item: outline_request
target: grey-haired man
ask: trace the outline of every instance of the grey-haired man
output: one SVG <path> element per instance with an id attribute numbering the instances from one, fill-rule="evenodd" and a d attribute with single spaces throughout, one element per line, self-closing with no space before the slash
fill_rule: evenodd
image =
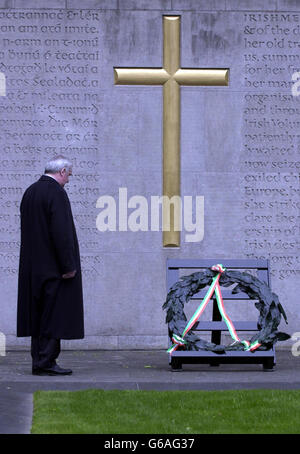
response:
<path id="1" fill-rule="evenodd" d="M 78 242 L 69 199 L 64 187 L 72 173 L 72 163 L 63 156 L 57 156 L 46 164 L 45 172 L 38 181 L 29 186 L 23 195 L 20 208 L 21 220 L 21 239 L 18 290 L 17 337 L 31 336 L 32 373 L 36 375 L 68 375 L 72 373 L 72 369 L 63 369 L 55 362 L 60 352 L 60 339 L 80 339 L 84 337 L 83 302 L 80 256 Z"/>

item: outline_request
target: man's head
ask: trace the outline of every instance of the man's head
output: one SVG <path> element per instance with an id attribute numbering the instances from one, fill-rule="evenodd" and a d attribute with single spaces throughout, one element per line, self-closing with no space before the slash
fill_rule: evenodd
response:
<path id="1" fill-rule="evenodd" d="M 62 186 L 69 182 L 69 178 L 72 174 L 72 164 L 68 159 L 63 156 L 56 156 L 47 163 L 45 167 L 45 174 L 49 174 L 56 179 L 57 182 Z"/>

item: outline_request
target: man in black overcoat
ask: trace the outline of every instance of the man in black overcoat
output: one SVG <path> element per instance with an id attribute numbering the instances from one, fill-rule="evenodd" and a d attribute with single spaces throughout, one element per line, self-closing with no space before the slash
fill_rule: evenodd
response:
<path id="1" fill-rule="evenodd" d="M 81 269 L 78 241 L 75 228 L 69 199 L 64 187 L 72 173 L 72 164 L 62 156 L 58 156 L 47 163 L 44 176 L 27 188 L 23 195 L 20 207 L 21 221 L 21 239 L 18 288 L 17 331 L 17 337 L 31 336 L 32 373 L 40 375 L 67 375 L 72 373 L 72 369 L 63 369 L 55 362 L 60 352 L 60 339 L 80 339 L 84 337 L 83 303 Z"/>

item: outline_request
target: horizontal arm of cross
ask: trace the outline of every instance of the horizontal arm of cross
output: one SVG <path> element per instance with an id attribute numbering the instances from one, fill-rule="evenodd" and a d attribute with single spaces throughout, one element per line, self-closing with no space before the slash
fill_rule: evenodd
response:
<path id="1" fill-rule="evenodd" d="M 229 69 L 221 69 L 178 69 L 174 75 L 174 79 L 176 80 L 178 84 L 183 85 L 208 86 L 227 86 L 229 77 Z"/>
<path id="2" fill-rule="evenodd" d="M 164 68 L 114 68 L 114 83 L 120 85 L 162 85 L 172 78 L 180 85 L 211 86 L 224 86 L 228 85 L 229 69 L 178 69 L 172 77 Z"/>

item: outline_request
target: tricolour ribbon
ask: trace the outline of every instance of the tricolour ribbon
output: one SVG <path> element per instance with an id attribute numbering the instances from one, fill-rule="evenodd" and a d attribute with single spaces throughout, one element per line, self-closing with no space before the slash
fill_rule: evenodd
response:
<path id="1" fill-rule="evenodd" d="M 184 337 L 192 328 L 198 320 L 212 297 L 213 293 L 215 293 L 218 306 L 222 318 L 226 324 L 228 329 L 231 336 L 234 340 L 234 343 L 242 343 L 246 351 L 253 351 L 257 349 L 261 344 L 257 341 L 252 343 L 246 340 L 240 340 L 237 334 L 233 323 L 226 312 L 221 292 L 219 281 L 221 274 L 227 269 L 221 264 L 216 264 L 211 269 L 219 273 L 214 277 L 210 287 L 207 292 L 204 298 L 186 326 L 181 336 L 175 335 L 174 333 L 172 337 L 173 345 L 166 351 L 171 354 L 180 346 L 184 346 L 188 343 L 184 339 Z"/>

